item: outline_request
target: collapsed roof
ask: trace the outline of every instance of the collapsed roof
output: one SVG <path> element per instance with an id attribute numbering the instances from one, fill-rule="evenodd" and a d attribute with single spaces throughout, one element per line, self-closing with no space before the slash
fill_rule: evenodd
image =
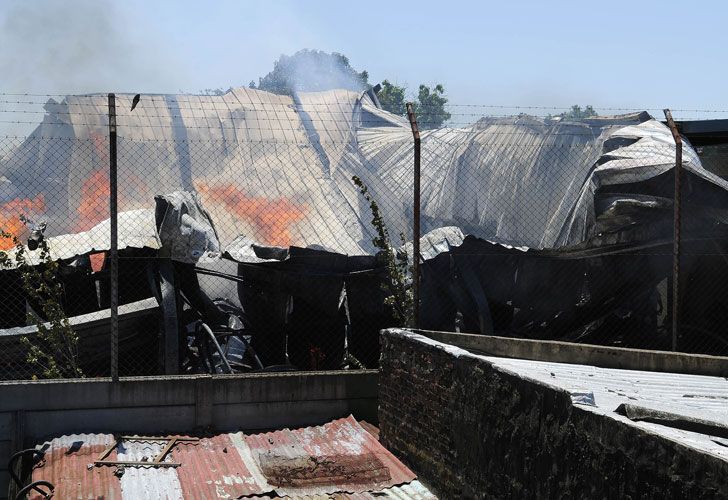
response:
<path id="1" fill-rule="evenodd" d="M 413 146 L 409 125 L 402 118 L 377 108 L 369 96 L 342 90 L 299 94 L 294 98 L 240 87 L 220 96 L 144 95 L 133 113 L 129 111 L 133 95 L 117 95 L 119 142 L 119 198 L 121 211 L 152 208 L 153 195 L 181 190 L 197 190 L 214 221 L 223 251 L 237 239 L 235 250 L 240 253 L 240 236 L 250 245 L 317 247 L 348 255 L 373 254 L 370 208 L 351 181 L 354 174 L 362 179 L 378 203 L 392 234 L 411 235 Z M 542 249 L 554 249 L 586 244 L 605 229 L 616 233 L 635 224 L 629 213 L 656 208 L 660 204 L 637 194 L 612 197 L 604 207 L 595 207 L 595 192 L 604 186 L 630 185 L 660 176 L 674 167 L 675 146 L 668 128 L 644 113 L 574 122 L 553 121 L 524 116 L 483 119 L 469 127 L 440 129 L 422 132 L 422 217 L 425 231 L 455 225 L 465 233 L 499 243 Z M 48 102 L 46 118 L 29 138 L 0 162 L 0 175 L 9 179 L 9 198 L 44 197 L 50 235 L 79 232 L 106 220 L 105 202 L 89 210 L 88 197 L 104 199 L 107 167 L 107 97 L 102 95 L 69 96 L 60 103 Z M 683 156 L 685 170 L 725 194 L 728 183 L 703 169 L 697 156 L 688 145 Z M 122 243 L 127 231 L 136 231 L 128 224 L 119 224 Z M 134 235 L 131 241 L 151 240 Z M 91 181 L 103 186 L 94 191 Z"/>

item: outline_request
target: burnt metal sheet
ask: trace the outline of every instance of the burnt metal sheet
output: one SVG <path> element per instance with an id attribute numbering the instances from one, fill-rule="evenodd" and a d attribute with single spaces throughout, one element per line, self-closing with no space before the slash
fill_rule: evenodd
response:
<path id="1" fill-rule="evenodd" d="M 165 458 L 165 462 L 182 464 L 178 467 L 123 467 L 123 474 L 114 466 L 93 466 L 94 461 L 115 442 L 115 437 L 108 434 L 78 434 L 53 439 L 38 447 L 46 452 L 45 459 L 33 471 L 32 480 L 47 480 L 56 485 L 56 498 L 236 498 L 243 497 L 266 498 L 350 498 L 355 499 L 384 498 L 435 498 L 415 478 L 414 474 L 378 443 L 373 434 L 353 418 L 349 416 L 320 426 L 250 435 L 239 432 L 206 437 L 194 442 L 177 442 Z M 165 447 L 165 441 L 121 438 L 107 460 L 150 461 Z"/>
<path id="2" fill-rule="evenodd" d="M 382 489 L 414 480 L 416 476 L 389 452 L 351 416 L 321 426 L 295 430 L 285 430 L 245 437 L 245 441 L 267 478 L 278 494 L 290 496 L 345 492 L 354 493 Z"/>
<path id="3" fill-rule="evenodd" d="M 156 325 L 156 319 L 159 313 L 159 307 L 154 297 L 119 306 L 120 347 L 123 353 L 132 351 L 148 344 L 149 325 Z M 79 341 L 80 356 L 84 363 L 92 363 L 108 357 L 110 309 L 69 317 L 69 324 L 78 335 Z M 26 348 L 21 339 L 37 335 L 37 325 L 29 325 L 4 329 L 0 329 L 0 351 L 4 354 L 0 359 L 0 378 L 10 379 L 17 378 L 27 378 L 32 372 L 25 362 Z"/>

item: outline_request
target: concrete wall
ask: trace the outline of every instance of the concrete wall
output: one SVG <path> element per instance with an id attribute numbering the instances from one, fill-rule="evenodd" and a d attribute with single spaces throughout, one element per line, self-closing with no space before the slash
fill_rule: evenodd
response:
<path id="1" fill-rule="evenodd" d="M 109 379 L 64 381 L 0 382 L 0 499 L 7 494 L 9 478 L 6 467 L 11 453 L 35 443 L 46 437 L 76 433 L 119 433 L 162 434 L 207 429 L 230 431 L 239 429 L 256 430 L 313 425 L 351 414 L 360 419 L 377 422 L 377 372 L 373 370 L 362 371 L 306 372 L 220 376 L 194 376 L 127 378 L 113 384 Z"/>
<path id="2" fill-rule="evenodd" d="M 611 368 L 728 377 L 728 357 L 616 347 L 543 340 L 524 339 L 472 334 L 429 331 L 418 331 L 418 333 L 437 341 L 482 354 L 494 356 L 563 363 L 584 364 L 606 368 Z"/>
<path id="3" fill-rule="evenodd" d="M 728 493 L 728 463 L 672 441 L 611 418 L 573 406 L 569 394 L 553 387 L 525 380 L 476 356 L 453 356 L 435 342 L 414 338 L 396 330 L 383 333 L 380 379 L 379 408 L 380 441 L 445 498 L 725 498 Z"/>

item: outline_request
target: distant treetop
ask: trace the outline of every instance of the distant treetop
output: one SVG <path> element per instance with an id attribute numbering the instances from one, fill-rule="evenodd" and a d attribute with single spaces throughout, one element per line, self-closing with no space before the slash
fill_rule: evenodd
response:
<path id="1" fill-rule="evenodd" d="M 578 120 L 598 116 L 597 112 L 594 109 L 591 105 L 587 105 L 583 110 L 580 105 L 573 105 L 568 112 L 564 112 L 559 115 L 562 119 L 574 119 Z"/>
<path id="2" fill-rule="evenodd" d="M 358 71 L 352 67 L 349 60 L 345 55 L 336 52 L 330 53 L 318 50 L 303 49 L 290 56 L 282 54 L 274 63 L 272 71 L 255 81 L 250 81 L 247 87 L 283 95 L 293 96 L 297 92 L 311 92 L 338 89 L 345 89 L 355 91 L 364 91 L 372 88 L 369 82 L 369 75 L 366 70 Z M 419 84 L 417 96 L 413 101 L 420 129 L 428 129 L 440 127 L 452 116 L 446 110 L 447 99 L 443 85 L 438 83 L 432 87 Z M 395 85 L 385 78 L 377 95 L 383 109 L 403 117 L 406 113 L 406 87 Z M 221 95 L 225 93 L 221 88 L 200 91 L 205 95 Z M 592 110 L 589 105 L 586 110 Z"/>
<path id="3" fill-rule="evenodd" d="M 339 53 L 328 53 L 317 50 L 303 49 L 290 56 L 282 55 L 275 61 L 273 70 L 263 77 L 259 78 L 257 86 L 252 81 L 250 87 L 282 95 L 291 95 L 295 92 L 303 92 L 322 91 L 334 89 L 344 89 L 360 91 L 370 88 L 367 71 L 358 72 L 352 68 L 347 57 Z"/>

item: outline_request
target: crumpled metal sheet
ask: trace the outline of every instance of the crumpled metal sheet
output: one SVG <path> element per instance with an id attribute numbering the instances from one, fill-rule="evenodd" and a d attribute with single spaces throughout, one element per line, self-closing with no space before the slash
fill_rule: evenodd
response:
<path id="1" fill-rule="evenodd" d="M 111 247 L 110 238 L 110 219 L 107 219 L 87 231 L 46 237 L 51 259 L 56 260 L 69 260 L 79 256 L 100 252 L 108 251 Z M 148 209 L 139 209 L 118 213 L 118 249 L 139 248 L 158 249 L 162 247 L 155 225 L 154 210 Z M 16 249 L 7 250 L 10 262 L 5 268 L 16 268 L 15 259 Z M 33 258 L 41 251 L 31 251 L 26 248 L 26 252 Z"/>
<path id="2" fill-rule="evenodd" d="M 403 232 L 411 240 L 413 147 L 410 126 L 401 118 L 376 108 L 368 95 L 340 90 L 299 94 L 296 99 L 247 88 L 236 88 L 220 96 L 144 95 L 134 112 L 128 112 L 133 95 L 117 95 L 120 179 L 138 182 L 119 182 L 121 209 L 150 205 L 153 194 L 196 189 L 215 222 L 222 249 L 241 236 L 264 246 L 320 246 L 345 255 L 374 254 L 370 209 L 351 179 L 356 174 L 368 187 L 394 237 Z M 461 231 L 493 242 L 537 249 L 570 246 L 585 242 L 596 230 L 594 195 L 599 186 L 648 180 L 673 168 L 675 148 L 669 129 L 645 113 L 578 121 L 548 121 L 528 116 L 485 118 L 468 127 L 422 131 L 422 232 L 456 225 Z M 24 144 L 7 154 L 0 163 L 0 174 L 14 181 L 12 192 L 29 196 L 38 194 L 36 179 L 44 176 L 57 180 L 54 185 L 67 186 L 68 211 L 49 221 L 49 235 L 70 231 L 62 226 L 78 216 L 72 204 L 80 198 L 79 187 L 99 166 L 91 144 L 106 137 L 107 95 L 71 96 L 51 107 L 46 119 Z M 704 170 L 691 146 L 684 145 L 684 169 L 727 191 L 728 183 Z M 49 144 L 43 148 L 32 147 L 38 141 Z M 69 158 L 69 162 L 58 161 L 61 153 Z"/>
<path id="3" fill-rule="evenodd" d="M 202 205 L 199 193 L 185 191 L 177 191 L 168 194 L 155 196 L 157 221 L 157 228 L 163 252 L 177 262 L 195 263 L 205 256 L 216 257 L 220 255 L 220 244 L 214 224 L 209 214 Z"/>

